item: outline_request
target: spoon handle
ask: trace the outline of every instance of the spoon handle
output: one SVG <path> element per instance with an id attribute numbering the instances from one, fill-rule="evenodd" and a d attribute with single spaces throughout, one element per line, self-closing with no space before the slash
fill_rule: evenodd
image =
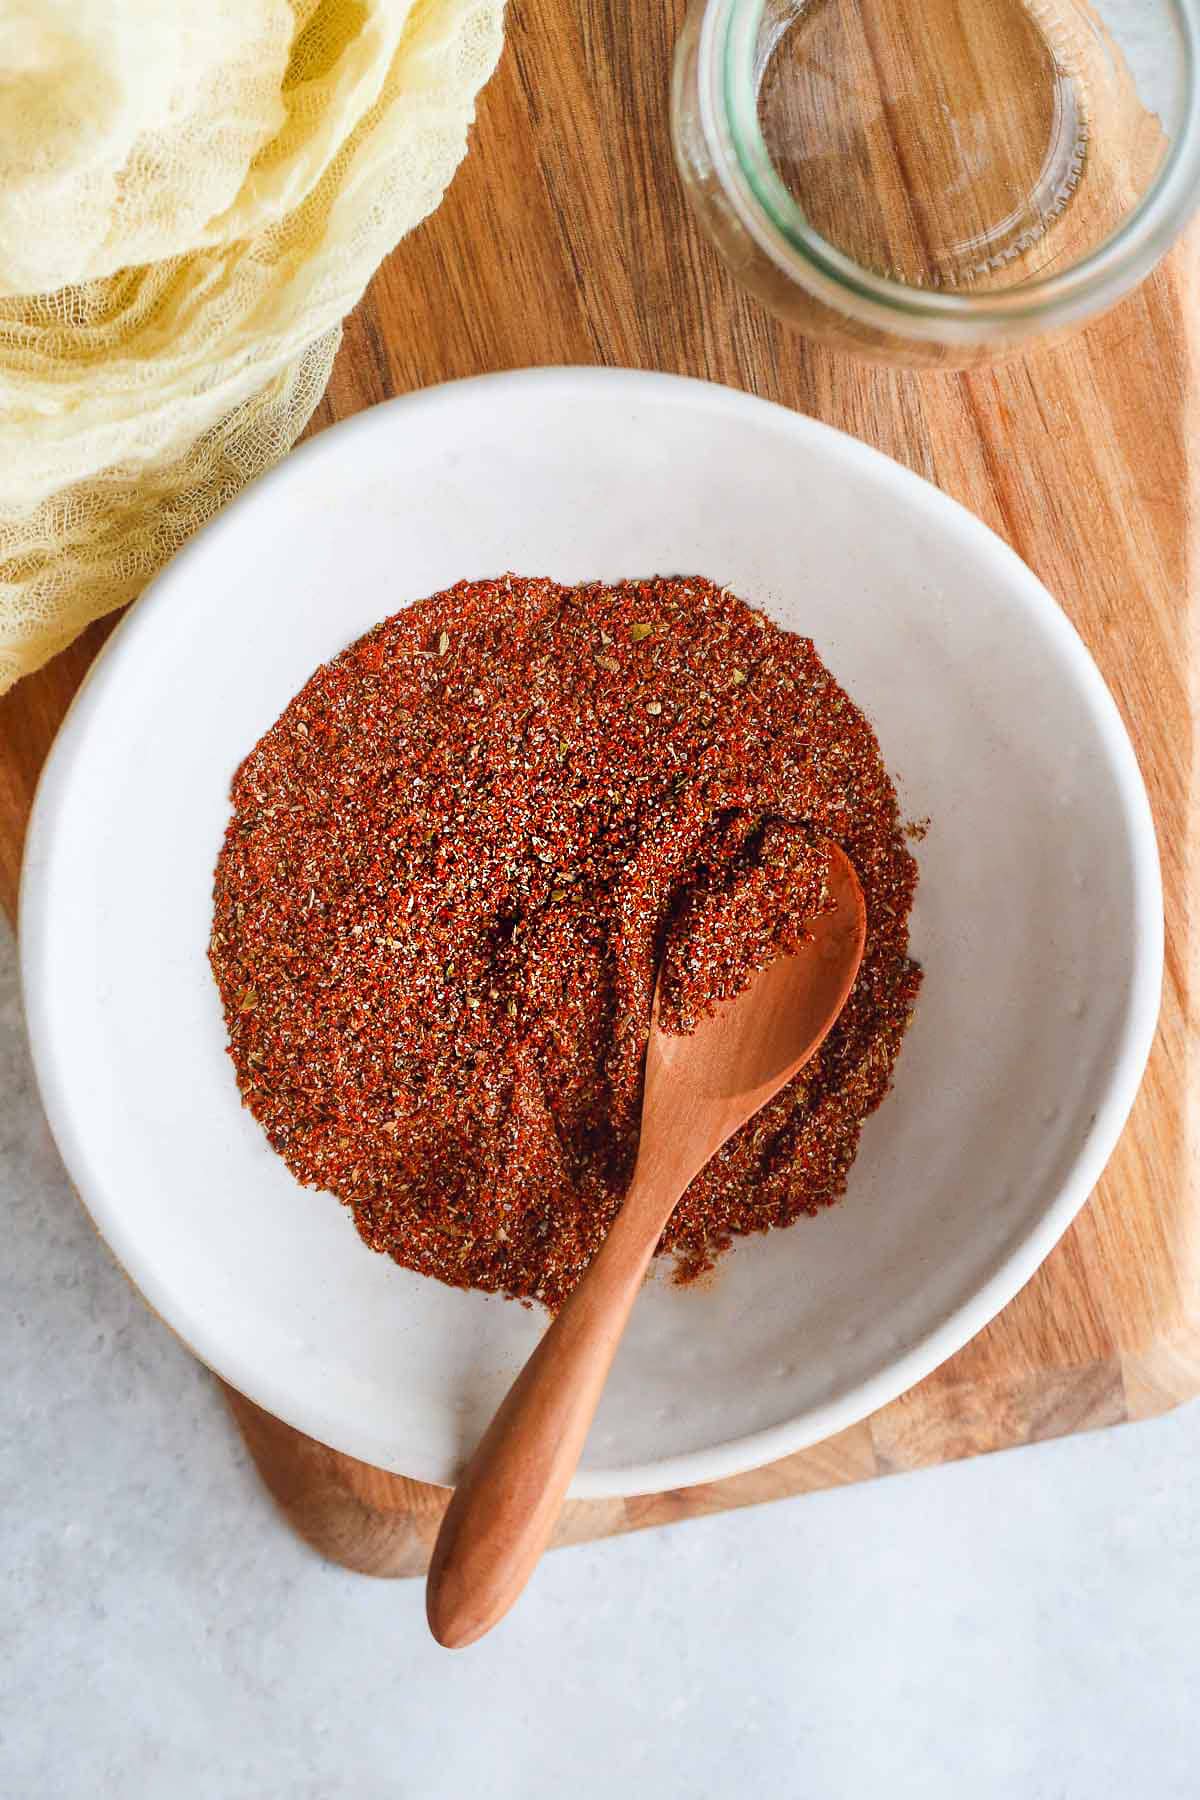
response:
<path id="1" fill-rule="evenodd" d="M 427 1615 L 434 1637 L 447 1648 L 463 1647 L 481 1637 L 504 1615 L 522 1591 L 550 1537 L 600 1399 L 610 1367 L 670 1207 L 637 1183 L 636 1177 L 620 1213 L 575 1290 L 550 1325 L 501 1406 L 457 1484 L 434 1549 L 427 1583 Z"/>

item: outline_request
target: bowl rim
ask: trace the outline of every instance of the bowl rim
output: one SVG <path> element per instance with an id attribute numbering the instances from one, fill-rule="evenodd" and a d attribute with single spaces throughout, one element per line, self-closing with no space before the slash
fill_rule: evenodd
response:
<path id="1" fill-rule="evenodd" d="M 703 402 L 718 414 L 775 415 L 775 422 L 823 453 L 837 455 L 891 482 L 913 504 L 938 514 L 977 553 L 1002 569 L 1011 596 L 1039 626 L 1088 704 L 1118 792 L 1131 863 L 1134 905 L 1128 997 L 1115 1057 L 1103 1084 L 1092 1124 L 1052 1202 L 984 1280 L 933 1328 L 873 1375 L 795 1417 L 703 1448 L 654 1461 L 580 1470 L 569 1492 L 573 1498 L 615 1498 L 720 1480 L 792 1454 L 853 1425 L 915 1385 L 983 1328 L 1028 1281 L 1079 1212 L 1115 1148 L 1135 1099 L 1155 1035 L 1162 989 L 1164 946 L 1161 870 L 1149 799 L 1116 703 L 1079 634 L 1043 584 L 1001 538 L 960 503 L 892 458 L 830 425 L 771 401 L 715 383 L 662 372 L 564 365 L 492 373 L 434 385 L 382 402 L 320 433 L 250 485 L 187 543 L 146 588 L 98 654 L 62 721 L 38 782 L 22 864 L 18 941 L 21 983 L 36 1078 L 47 1118 L 74 1187 L 112 1253 L 152 1310 L 203 1364 L 248 1398 L 295 1428 L 341 1452 L 364 1456 L 315 1400 L 246 1365 L 201 1321 L 175 1323 L 175 1295 L 139 1259 L 136 1231 L 125 1228 L 122 1209 L 94 1170 L 57 1055 L 46 973 L 55 952 L 43 899 L 52 884 L 65 799 L 93 722 L 120 673 L 123 656 L 154 623 L 212 534 L 228 531 L 264 487 L 287 484 L 300 466 L 339 456 L 348 439 L 392 430 L 399 418 L 418 430 L 421 415 L 475 390 L 496 405 L 538 387 L 585 404 L 597 388 L 617 388 L 641 403 Z M 403 1468 L 409 1478 L 445 1486 L 428 1468 Z"/>

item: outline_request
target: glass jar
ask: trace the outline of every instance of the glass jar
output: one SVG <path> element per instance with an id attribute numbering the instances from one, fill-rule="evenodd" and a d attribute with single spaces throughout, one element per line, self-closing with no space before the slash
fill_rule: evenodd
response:
<path id="1" fill-rule="evenodd" d="M 733 274 L 778 314 L 806 331 L 885 360 L 953 367 L 987 361 L 1063 331 L 1109 306 L 1141 281 L 1172 242 L 1200 197 L 1200 108 L 1197 72 L 1200 0 L 771 0 L 695 0 L 676 50 L 672 116 L 676 160 L 693 205 Z"/>

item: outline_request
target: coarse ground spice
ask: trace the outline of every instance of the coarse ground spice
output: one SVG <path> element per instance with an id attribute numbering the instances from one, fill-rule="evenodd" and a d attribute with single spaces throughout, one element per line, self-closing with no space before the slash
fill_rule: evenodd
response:
<path id="1" fill-rule="evenodd" d="M 579 586 L 515 577 L 458 586 L 404 609 L 317 671 L 236 772 L 232 816 L 216 870 L 212 958 L 242 1096 L 298 1180 L 340 1196 L 369 1245 L 441 1281 L 561 1304 L 614 1218 L 636 1155 L 643 1056 L 659 959 L 665 1022 L 684 1030 L 776 953 L 797 948 L 823 897 L 823 839 L 840 843 L 858 869 L 869 930 L 863 965 L 845 1010 L 816 1058 L 716 1156 L 685 1194 L 661 1241 L 685 1279 L 706 1268 L 734 1237 L 812 1214 L 842 1194 L 864 1119 L 884 1098 L 921 977 L 906 948 L 917 869 L 905 846 L 894 793 L 869 724 L 818 659 L 814 646 L 700 577 Z"/>
<path id="2" fill-rule="evenodd" d="M 805 827 L 775 819 L 762 823 L 746 812 L 735 813 L 705 841 L 703 862 L 681 896 L 668 925 L 659 973 L 658 1022 L 664 1032 L 682 1035 L 693 1032 L 701 1019 L 737 997 L 748 987 L 754 974 L 780 955 L 797 955 L 811 938 L 810 923 L 831 905 L 826 894 L 830 862 L 827 838 L 814 843 Z"/>

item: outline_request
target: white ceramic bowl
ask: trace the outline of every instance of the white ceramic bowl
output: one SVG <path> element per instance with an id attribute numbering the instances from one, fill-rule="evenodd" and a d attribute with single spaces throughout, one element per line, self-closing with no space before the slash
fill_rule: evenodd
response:
<path id="1" fill-rule="evenodd" d="M 1153 1034 L 1161 981 L 1161 894 L 1148 801 L 1115 706 L 1073 629 L 1027 567 L 977 520 L 895 463 L 813 421 L 731 391 L 659 375 L 550 369 L 451 385 L 383 405 L 316 439 L 248 492 L 178 556 L 114 636 L 66 720 L 42 781 L 28 845 L 20 927 L 26 1002 L 44 1103 L 67 1164 L 101 1231 L 153 1307 L 207 1363 L 266 1408 L 330 1444 L 407 1475 L 447 1483 L 536 1338 L 541 1316 L 502 1299 L 448 1290 L 369 1252 L 334 1199 L 298 1188 L 238 1099 L 206 958 L 211 882 L 233 768 L 316 666 L 386 614 L 457 579 L 514 570 L 563 580 L 693 571 L 713 577 L 807 635 L 874 722 L 908 817 L 929 817 L 912 938 L 926 978 L 891 1097 L 868 1124 L 844 1203 L 819 1218 L 738 1245 L 707 1292 L 654 1284 L 641 1297 L 572 1492 L 585 1497 L 631 1493 L 720 1477 L 789 1452 L 846 1426 L 909 1386 L 976 1332 L 1032 1274 L 1093 1186 L 1128 1114 Z"/>

